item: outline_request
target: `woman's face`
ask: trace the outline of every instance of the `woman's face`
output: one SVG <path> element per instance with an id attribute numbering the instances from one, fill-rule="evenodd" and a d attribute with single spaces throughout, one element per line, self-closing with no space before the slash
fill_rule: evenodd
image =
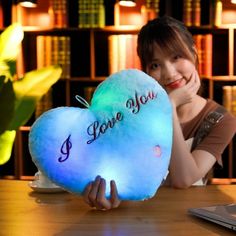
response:
<path id="1" fill-rule="evenodd" d="M 168 54 L 164 53 L 159 47 L 155 46 L 154 48 L 153 57 L 152 61 L 148 64 L 146 70 L 147 74 L 148 74 L 160 83 L 169 94 L 172 90 L 179 88 L 183 86 L 187 83 L 190 78 L 191 75 L 194 71 L 196 69 L 194 64 L 188 59 L 181 57 L 182 56 L 177 54 L 179 53 Z"/>

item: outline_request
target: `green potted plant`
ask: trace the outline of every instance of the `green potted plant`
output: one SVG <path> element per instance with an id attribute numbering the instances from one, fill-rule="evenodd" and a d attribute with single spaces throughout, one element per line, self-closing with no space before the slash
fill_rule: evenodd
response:
<path id="1" fill-rule="evenodd" d="M 61 76 L 62 70 L 59 66 L 55 65 L 27 72 L 22 78 L 17 78 L 16 73 L 16 62 L 17 56 L 23 37 L 23 30 L 20 24 L 14 23 L 5 29 L 0 36 L 0 165 L 5 164 L 10 159 L 15 138 L 16 131 L 29 120 L 35 109 L 36 105 L 39 100 Z"/>

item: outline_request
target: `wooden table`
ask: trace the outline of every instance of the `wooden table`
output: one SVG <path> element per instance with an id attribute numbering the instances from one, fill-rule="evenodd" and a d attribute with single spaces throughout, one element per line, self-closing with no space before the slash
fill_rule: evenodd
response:
<path id="1" fill-rule="evenodd" d="M 28 186 L 28 181 L 0 180 L 0 235 L 7 236 L 23 235 L 26 236 L 48 236 L 55 235 L 59 236 L 64 235 L 68 236 L 73 235 L 119 236 L 140 235 L 144 236 L 155 235 L 175 235 L 179 236 L 184 235 L 193 236 L 198 235 L 202 236 L 217 235 L 235 235 L 232 231 L 189 215 L 186 210 L 191 207 L 197 207 L 215 204 L 229 203 L 236 202 L 236 185 L 212 185 L 205 187 L 194 187 L 184 190 L 179 190 L 166 187 L 161 187 L 154 198 L 141 202 L 123 202 L 121 206 L 117 209 L 108 211 L 99 211 L 90 209 L 83 201 L 81 197 L 75 196 L 69 193 L 46 194 L 33 192 Z"/>

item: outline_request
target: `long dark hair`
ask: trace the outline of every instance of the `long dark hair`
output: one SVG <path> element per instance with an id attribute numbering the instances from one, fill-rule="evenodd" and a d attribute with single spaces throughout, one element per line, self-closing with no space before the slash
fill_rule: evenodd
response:
<path id="1" fill-rule="evenodd" d="M 146 72 L 147 66 L 153 57 L 154 46 L 157 46 L 166 53 L 177 53 L 183 57 L 188 59 L 192 61 L 198 69 L 198 58 L 196 50 L 194 41 L 192 35 L 183 23 L 169 16 L 163 16 L 150 21 L 145 25 L 141 29 L 138 35 L 138 41 L 137 52 L 141 62 L 142 70 Z"/>

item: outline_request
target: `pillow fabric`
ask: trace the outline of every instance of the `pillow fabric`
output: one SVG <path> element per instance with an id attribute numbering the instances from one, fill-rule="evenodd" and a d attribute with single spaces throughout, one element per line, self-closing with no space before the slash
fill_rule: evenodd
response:
<path id="1" fill-rule="evenodd" d="M 127 69 L 111 75 L 96 88 L 90 105 L 85 108 L 73 107 L 60 107 L 47 111 L 36 120 L 31 129 L 29 136 L 29 148 L 32 158 L 38 169 L 56 184 L 70 192 L 80 195 L 88 183 L 94 180 L 98 174 L 107 180 L 106 196 L 109 197 L 110 193 L 109 180 L 115 180 L 120 200 L 142 200 L 150 198 L 155 194 L 167 172 L 170 159 L 172 142 L 172 109 L 168 96 L 163 88 L 152 78 L 143 72 L 135 69 Z"/>

